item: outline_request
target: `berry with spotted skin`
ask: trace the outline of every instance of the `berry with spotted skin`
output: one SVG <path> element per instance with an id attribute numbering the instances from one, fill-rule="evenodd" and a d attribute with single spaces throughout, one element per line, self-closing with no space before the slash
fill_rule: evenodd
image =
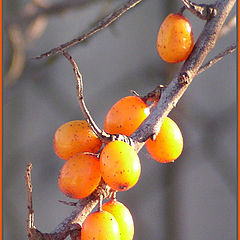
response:
<path id="1" fill-rule="evenodd" d="M 183 61 L 187 59 L 191 52 L 193 48 L 194 44 L 194 39 L 191 25 L 188 19 L 180 14 L 169 14 L 165 19 L 161 25 L 158 33 L 157 40 L 157 50 L 161 58 L 165 61 L 171 63 L 175 63 Z"/>

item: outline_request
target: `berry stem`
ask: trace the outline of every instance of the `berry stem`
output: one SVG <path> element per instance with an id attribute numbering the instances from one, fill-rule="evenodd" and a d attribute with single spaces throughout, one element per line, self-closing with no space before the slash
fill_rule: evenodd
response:
<path id="1" fill-rule="evenodd" d="M 98 206 L 98 211 L 102 211 L 102 204 L 103 200 L 103 196 L 102 193 L 99 197 Z"/>

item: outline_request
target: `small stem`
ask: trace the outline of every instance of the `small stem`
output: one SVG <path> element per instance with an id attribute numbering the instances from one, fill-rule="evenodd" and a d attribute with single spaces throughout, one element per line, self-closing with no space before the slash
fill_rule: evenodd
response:
<path id="1" fill-rule="evenodd" d="M 114 191 L 114 189 L 111 193 L 111 200 L 116 200 L 116 197 L 117 191 Z"/>
<path id="2" fill-rule="evenodd" d="M 103 199 L 103 195 L 101 195 L 99 196 L 98 207 L 98 211 L 102 211 L 102 205 Z"/>

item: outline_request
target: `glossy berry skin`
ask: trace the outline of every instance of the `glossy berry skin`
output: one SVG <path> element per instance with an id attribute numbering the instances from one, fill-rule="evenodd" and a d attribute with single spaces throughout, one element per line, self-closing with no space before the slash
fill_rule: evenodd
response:
<path id="1" fill-rule="evenodd" d="M 106 115 L 104 122 L 104 129 L 107 133 L 116 134 L 123 134 L 129 136 L 137 129 L 142 122 L 146 119 L 150 112 L 149 108 L 148 108 L 147 104 L 138 97 L 134 96 L 128 96 L 121 99 L 113 105 Z"/>
<path id="2" fill-rule="evenodd" d="M 102 209 L 110 213 L 114 216 L 117 221 L 119 225 L 120 233 L 120 239 L 123 240 L 132 240 L 134 235 L 134 225 L 131 213 L 130 212 L 126 206 L 120 202 L 116 200 L 111 200 L 103 204 Z"/>
<path id="3" fill-rule="evenodd" d="M 125 191 L 133 187 L 137 182 L 140 176 L 141 168 L 140 162 L 137 154 L 133 148 L 125 142 L 118 141 L 114 141 L 107 144 L 102 150 L 100 157 L 100 166 L 101 174 L 105 182 L 113 189 L 117 191 Z"/>
<path id="4" fill-rule="evenodd" d="M 54 136 L 54 150 L 58 157 L 62 159 L 67 160 L 73 156 L 77 153 L 87 152 L 96 153 L 100 149 L 102 144 L 101 142 L 91 129 L 89 125 L 86 121 L 80 120 L 74 120 L 76 121 L 71 121 L 64 124 L 57 129 Z"/>
<path id="5" fill-rule="evenodd" d="M 183 140 L 181 132 L 176 123 L 168 117 L 166 117 L 163 121 L 161 128 L 159 133 L 154 141 L 150 139 L 147 140 L 145 145 L 152 158 L 159 162 L 164 163 L 174 162 L 180 155 L 183 149 Z"/>
<path id="6" fill-rule="evenodd" d="M 98 186 L 101 179 L 99 159 L 96 157 L 88 154 L 78 153 L 71 158 L 67 161 L 66 161 L 61 170 L 59 176 L 58 181 L 59 187 L 62 193 L 71 198 L 78 199 L 84 198 L 90 195 L 96 188 Z"/>
<path id="7" fill-rule="evenodd" d="M 81 240 L 120 240 L 120 235 L 118 223 L 112 214 L 106 211 L 100 211 L 98 212 L 90 213 L 83 223 L 81 231 Z"/>
<path id="8" fill-rule="evenodd" d="M 169 14 L 165 19 L 161 25 L 158 33 L 157 40 L 157 49 L 160 56 L 164 61 L 171 63 L 175 63 L 183 61 L 187 59 L 193 48 L 194 44 L 194 39 L 191 25 L 187 18 L 179 14 Z"/>

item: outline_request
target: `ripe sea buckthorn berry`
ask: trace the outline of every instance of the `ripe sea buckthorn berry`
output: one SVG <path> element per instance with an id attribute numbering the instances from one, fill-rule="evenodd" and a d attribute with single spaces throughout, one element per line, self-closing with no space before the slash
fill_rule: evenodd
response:
<path id="1" fill-rule="evenodd" d="M 114 141 L 107 144 L 102 150 L 100 157 L 100 166 L 101 174 L 105 182 L 113 189 L 117 191 L 125 191 L 133 187 L 137 182 L 140 176 L 141 168 L 140 162 L 137 154 L 135 150 L 131 146 L 124 142 L 118 141 Z"/>
<path id="2" fill-rule="evenodd" d="M 82 120 L 74 120 L 76 121 L 71 121 L 64 124 L 57 129 L 54 136 L 54 150 L 58 157 L 62 159 L 67 160 L 71 157 L 75 155 L 76 153 L 87 152 L 96 153 L 101 147 L 102 143 L 98 137 L 96 136 L 87 122 Z"/>
<path id="3" fill-rule="evenodd" d="M 192 29 L 190 22 L 187 18 L 179 14 L 169 14 L 165 19 L 161 25 L 158 33 L 157 40 L 157 49 L 160 56 L 164 61 L 171 63 L 175 63 L 183 61 L 187 59 L 192 50 L 194 45 L 194 41 Z"/>
<path id="4" fill-rule="evenodd" d="M 150 111 L 146 103 L 136 96 L 128 96 L 121 99 L 113 105 L 107 114 L 104 121 L 104 131 L 105 131 L 111 134 L 123 134 L 129 136 L 137 129 L 142 122 L 146 119 L 150 112 Z"/>
<path id="5" fill-rule="evenodd" d="M 134 225 L 131 213 L 130 212 L 126 206 L 120 202 L 116 200 L 110 200 L 110 201 L 103 204 L 102 207 L 103 210 L 108 212 L 112 214 L 114 216 L 118 223 L 120 231 L 120 239 L 123 240 L 131 240 L 133 239 L 134 231 Z"/>
<path id="6" fill-rule="evenodd" d="M 78 153 L 71 158 L 67 161 L 66 161 L 61 170 L 59 175 L 58 182 L 61 192 L 71 198 L 79 199 L 84 198 L 90 195 L 96 188 L 98 186 L 101 179 L 99 159 L 92 155 L 82 153 Z"/>
<path id="7" fill-rule="evenodd" d="M 81 231 L 81 240 L 120 240 L 120 237 L 119 226 L 116 220 L 112 214 L 106 211 L 101 211 L 92 213 L 90 213 L 83 223 Z"/>
<path id="8" fill-rule="evenodd" d="M 160 131 L 155 140 L 148 139 L 145 145 L 148 151 L 152 158 L 159 162 L 164 163 L 172 162 L 177 159 L 180 155 L 183 149 L 183 140 L 181 132 L 176 123 L 168 117 L 166 117 L 163 121 Z"/>

